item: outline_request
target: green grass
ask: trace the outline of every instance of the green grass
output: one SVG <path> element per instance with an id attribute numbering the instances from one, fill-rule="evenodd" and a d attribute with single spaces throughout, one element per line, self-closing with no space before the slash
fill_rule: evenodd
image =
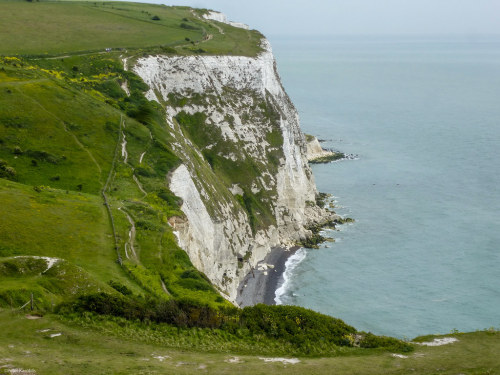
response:
<path id="1" fill-rule="evenodd" d="M 186 157 L 194 166 L 198 178 L 214 200 L 233 203 L 235 212 L 247 212 L 254 230 L 272 225 L 274 218 L 268 206 L 276 192 L 252 193 L 252 184 L 267 170 L 275 173 L 281 154 L 282 137 L 275 125 L 279 113 L 270 97 L 249 108 L 240 108 L 242 121 L 271 124 L 265 141 L 277 149 L 268 153 L 269 165 L 260 165 L 245 153 L 237 162 L 224 158 L 239 146 L 220 141 L 221 133 L 207 127 L 201 115 L 179 117 L 172 131 L 166 122 L 163 105 L 145 100 L 143 93 L 148 87 L 135 75 L 122 69 L 122 54 L 134 59 L 146 53 L 189 54 L 234 54 L 254 56 L 259 52 L 260 33 L 200 19 L 201 12 L 189 8 L 117 2 L 33 2 L 0 0 L 0 50 L 0 60 L 0 306 L 15 310 L 33 294 L 38 311 L 50 313 L 58 303 L 74 307 L 84 300 L 123 303 L 122 316 L 131 320 L 103 315 L 48 315 L 38 320 L 28 320 L 18 313 L 0 310 L 0 374 L 5 373 L 9 365 L 36 369 L 37 373 L 191 373 L 200 367 L 214 373 L 265 373 L 284 369 L 282 364 L 265 364 L 254 355 L 310 355 L 301 364 L 286 367 L 290 373 L 352 373 L 353 368 L 362 373 L 406 373 L 412 368 L 418 373 L 449 372 L 484 373 L 498 370 L 481 340 L 487 341 L 492 353 L 498 350 L 498 334 L 485 332 L 459 336 L 462 343 L 444 348 L 420 348 L 403 362 L 381 349 L 360 349 L 341 346 L 353 338 L 354 327 L 339 328 L 342 322 L 294 307 L 255 307 L 230 316 L 230 304 L 221 297 L 205 276 L 194 268 L 184 250 L 180 249 L 167 219 L 184 215 L 179 207 L 181 201 L 166 187 L 165 176 Z M 177 327 L 156 323 L 173 311 L 190 323 L 204 321 L 197 326 L 222 328 L 179 328 L 195 324 L 181 324 Z M 167 105 L 181 106 L 207 98 L 193 96 L 189 98 L 168 98 Z M 116 249 L 111 223 L 101 194 L 107 181 L 106 193 L 116 232 Z M 225 363 L 231 352 L 243 355 L 244 365 Z M 207 201 L 207 208 L 214 219 L 220 216 L 218 205 Z M 227 188 L 237 182 L 245 193 L 235 197 Z M 61 258 L 50 270 L 40 256 Z M 170 145 L 175 140 L 186 152 L 176 156 Z M 127 140 L 128 161 L 122 159 L 120 142 Z M 168 352 L 172 360 L 161 362 L 153 356 Z M 187 145 L 187 135 L 203 153 L 204 157 Z M 125 248 L 132 240 L 135 252 L 126 257 Z M 128 97 L 119 85 L 126 81 L 132 94 Z M 373 342 L 394 344 L 394 339 L 373 338 Z M 229 105 L 220 97 L 211 97 L 216 105 Z M 338 357 L 326 359 L 310 358 L 318 354 Z M 50 339 L 47 329 L 63 334 Z M 128 239 L 132 224 L 136 231 L 135 238 Z M 225 92 L 228 101 L 238 92 Z M 130 311 L 142 315 L 130 318 Z M 114 51 L 101 53 L 108 46 Z M 423 353 L 426 361 L 415 355 Z M 461 359 L 452 363 L 453 355 Z"/>
<path id="2" fill-rule="evenodd" d="M 0 178 L 1 193 L 0 200 L 2 213 L 0 228 L 5 235 L 0 239 L 0 257 L 16 255 L 30 255 L 58 257 L 82 268 L 103 285 L 114 279 L 138 293 L 150 293 L 158 298 L 187 298 L 216 307 L 227 304 L 206 280 L 195 282 L 181 278 L 183 272 L 194 269 L 185 252 L 179 248 L 167 221 L 170 216 L 184 216 L 179 207 L 179 200 L 165 187 L 165 175 L 181 161 L 169 148 L 170 136 L 167 131 L 162 107 L 148 101 L 143 97 L 144 83 L 132 73 L 124 71 L 117 54 L 75 56 L 63 59 L 29 61 L 15 58 L 0 58 L 0 155 L 3 171 L 14 170 L 15 174 L 5 174 L 12 182 Z M 117 257 L 109 218 L 100 193 L 109 174 L 111 178 L 107 190 L 116 229 L 118 252 L 125 261 L 123 268 L 116 263 Z M 127 259 L 125 246 L 129 240 L 130 224 L 124 211 L 134 219 L 136 227 L 134 243 L 136 254 Z M 126 164 L 120 153 L 123 136 L 127 142 L 128 159 Z M 118 84 L 127 79 L 132 94 L 129 98 Z M 52 299 L 52 295 L 37 287 L 41 298 Z M 3 306 L 11 303 L 4 299 Z M 121 117 L 125 125 L 120 126 Z"/>
<path id="3" fill-rule="evenodd" d="M 111 233 L 102 201 L 98 196 L 87 194 L 71 192 L 48 188 L 38 193 L 28 186 L 0 179 L 0 204 L 2 211 L 0 218 L 0 230 L 3 234 L 0 238 L 1 256 L 27 255 L 46 256 L 65 259 L 92 272 L 97 277 L 106 282 L 121 272 L 118 266 L 110 267 L 114 262 L 116 257 L 109 237 Z"/>
<path id="4" fill-rule="evenodd" d="M 94 285 L 105 285 L 111 280 L 118 280 L 137 291 L 141 290 L 130 282 L 124 271 L 116 263 L 116 254 L 114 250 L 109 224 L 102 201 L 98 196 L 47 188 L 38 193 L 31 187 L 2 179 L 0 179 L 0 205 L 2 213 L 0 217 L 0 259 L 15 256 L 43 256 L 60 258 L 68 261 L 70 265 L 78 267 L 86 272 Z M 30 283 L 25 277 L 17 278 L 15 288 L 30 289 Z M 1 273 L 1 287 L 4 291 L 9 289 Z M 75 287 L 86 282 L 75 278 Z M 48 302 L 47 297 L 45 301 L 40 301 L 46 306 Z M 45 293 L 41 290 L 41 299 Z M 9 305 L 8 301 L 3 301 L 5 305 Z M 48 294 L 59 294 L 55 291 Z"/>
<path id="5" fill-rule="evenodd" d="M 0 258 L 0 275 L 2 279 L 0 286 L 0 298 L 2 305 L 18 308 L 30 300 L 31 294 L 33 294 L 36 309 L 52 311 L 54 307 L 66 299 L 78 294 L 95 293 L 101 290 L 113 292 L 111 288 L 90 275 L 82 268 L 62 260 L 57 261 L 49 270 L 46 260 L 28 256 Z"/>
<path id="6" fill-rule="evenodd" d="M 107 48 L 120 49 L 139 49 L 159 47 L 177 47 L 176 53 L 193 53 L 201 48 L 207 53 L 216 54 L 227 54 L 256 55 L 260 50 L 259 44 L 261 36 L 258 32 L 234 28 L 228 25 L 220 24 L 225 34 L 220 33 L 212 23 L 195 16 L 191 9 L 186 7 L 169 7 L 161 5 L 121 2 L 92 2 L 44 1 L 40 2 L 14 1 L 0 0 L 0 33 L 2 40 L 0 47 L 0 55 L 56 55 L 103 51 Z M 203 42 L 204 38 L 208 33 L 213 36 L 211 40 Z M 152 20 L 155 15 L 160 20 Z"/>
<path id="7" fill-rule="evenodd" d="M 207 372 L 217 374 L 264 374 L 284 372 L 291 374 L 447 374 L 500 374 L 500 364 L 497 355 L 500 350 L 500 333 L 488 331 L 449 335 L 459 339 L 458 343 L 437 347 L 419 347 L 405 359 L 392 357 L 387 351 L 353 349 L 330 358 L 299 358 L 301 362 L 294 365 L 284 365 L 280 363 L 266 363 L 258 357 L 274 357 L 273 352 L 265 353 L 251 352 L 252 347 L 238 349 L 245 354 L 237 354 L 230 349 L 221 349 L 216 346 L 224 341 L 222 337 L 212 341 L 212 346 L 204 346 L 204 333 L 194 330 L 176 334 L 177 340 L 171 340 L 173 333 L 168 334 L 125 326 L 121 327 L 116 323 L 97 323 L 81 321 L 61 320 L 55 316 L 49 315 L 37 320 L 28 320 L 21 314 L 4 311 L 0 313 L 0 366 L 10 365 L 17 368 L 34 369 L 37 374 L 151 374 L 159 373 L 186 374 Z M 236 354 L 241 363 L 228 363 Z M 52 333 L 62 333 L 59 337 L 49 338 Z M 165 356 L 161 362 L 158 356 Z"/>
<path id="8" fill-rule="evenodd" d="M 112 123 L 117 127 L 120 120 L 120 115 L 117 110 L 103 103 L 94 97 L 68 85 L 63 81 L 40 69 L 17 60 L 4 59 L 3 71 L 0 76 L 0 159 L 6 160 L 17 172 L 17 181 L 25 184 L 36 185 L 48 185 L 62 189 L 75 190 L 81 183 L 83 192 L 98 193 L 109 171 L 117 137 L 115 132 L 107 130 L 105 124 Z"/>

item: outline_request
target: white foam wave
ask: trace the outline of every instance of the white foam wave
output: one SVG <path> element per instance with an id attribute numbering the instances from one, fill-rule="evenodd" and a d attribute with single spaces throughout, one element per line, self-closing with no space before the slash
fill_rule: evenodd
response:
<path id="1" fill-rule="evenodd" d="M 283 297 L 287 292 L 290 285 L 291 280 L 294 269 L 306 258 L 307 253 L 304 248 L 300 248 L 300 249 L 296 251 L 293 255 L 288 258 L 285 264 L 285 270 L 283 274 L 283 281 L 275 293 L 275 303 L 278 305 L 283 304 Z"/>

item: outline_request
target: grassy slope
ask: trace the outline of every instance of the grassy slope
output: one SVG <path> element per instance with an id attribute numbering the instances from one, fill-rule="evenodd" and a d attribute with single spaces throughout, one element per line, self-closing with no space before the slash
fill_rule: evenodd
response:
<path id="1" fill-rule="evenodd" d="M 183 272 L 194 269 L 185 253 L 177 246 L 172 230 L 165 224 L 169 216 L 181 215 L 175 198 L 165 187 L 165 175 L 180 162 L 167 146 L 172 140 L 166 130 L 161 107 L 143 98 L 144 85 L 133 74 L 123 70 L 121 59 L 123 53 L 132 58 L 146 51 L 153 53 L 157 51 L 177 54 L 204 53 L 254 55 L 259 51 L 260 33 L 202 20 L 202 11 L 194 11 L 189 8 L 130 3 L 0 1 L 0 33 L 2 40 L 0 54 L 58 56 L 54 58 L 18 59 L 14 57 L 0 57 L 0 163 L 16 174 L 7 177 L 20 184 L 2 183 L 2 199 L 0 227 L 7 235 L 0 237 L 0 258 L 22 255 L 61 257 L 86 270 L 101 286 L 112 280 L 118 281 L 138 293 L 151 293 L 161 298 L 183 297 L 218 306 L 222 300 L 203 279 Z M 125 260 L 122 269 L 117 265 L 111 226 L 100 193 L 109 174 L 111 178 L 107 193 L 112 205 L 120 257 Z M 9 290 L 18 290 L 0 302 L 16 305 L 28 294 L 21 278 L 9 283 Z M 119 157 L 113 165 L 115 150 L 126 137 L 128 160 Z M 106 47 L 117 48 L 132 47 L 129 51 L 101 53 Z M 136 227 L 135 239 L 129 240 L 130 219 Z M 50 296 L 37 287 L 36 298 L 48 300 Z M 128 97 L 120 86 L 125 81 L 133 95 Z"/>
<path id="2" fill-rule="evenodd" d="M 0 251 L 3 256 L 12 256 L 29 255 L 55 257 L 65 259 L 88 271 L 97 279 L 105 283 L 112 279 L 119 279 L 124 282 L 124 273 L 116 263 L 116 255 L 110 240 L 111 232 L 104 207 L 100 198 L 94 195 L 71 192 L 67 194 L 63 191 L 54 189 L 46 190 L 38 193 L 28 186 L 0 179 L 0 205 L 2 209 L 2 216 L 0 222 L 0 230 L 3 234 L 0 243 Z"/>
<path id="3" fill-rule="evenodd" d="M 178 47 L 176 53 L 191 53 L 191 49 L 197 49 L 201 46 L 208 53 L 225 54 L 254 55 L 259 51 L 258 41 L 261 37 L 258 32 L 239 29 L 223 24 L 218 26 L 226 31 L 223 35 L 212 23 L 203 21 L 186 7 L 169 7 L 160 5 L 112 2 L 44 2 L 10 1 L 0 0 L 0 34 L 2 41 L 0 45 L 0 55 L 58 55 L 86 51 L 102 51 L 106 48 L 145 48 L 163 46 Z M 212 34 L 212 39 L 198 46 L 189 42 L 199 43 L 208 34 Z M 160 20 L 151 20 L 156 15 Z"/>
<path id="4" fill-rule="evenodd" d="M 237 54 L 254 56 L 257 52 L 260 34 L 217 24 L 225 33 L 220 33 L 215 23 L 202 21 L 188 9 L 129 3 L 34 2 L 0 0 L 0 55 L 59 55 L 53 59 L 33 59 L 0 58 L 0 157 L 15 174 L 8 177 L 15 181 L 0 180 L 0 305 L 16 307 L 24 303 L 32 291 L 40 308 L 50 310 L 50 306 L 76 294 L 103 290 L 116 294 L 107 284 L 111 280 L 117 281 L 138 294 L 147 294 L 162 298 L 187 298 L 214 306 L 226 305 L 201 277 L 191 279 L 185 275 L 195 272 L 185 253 L 176 245 L 174 236 L 166 221 L 171 216 L 180 215 L 174 196 L 165 188 L 164 175 L 180 162 L 167 146 L 171 141 L 159 105 L 144 102 L 141 83 L 122 68 L 119 53 L 90 53 L 109 47 L 142 48 L 128 51 L 132 57 L 144 52 Z M 38 373 L 144 373 L 169 370 L 178 373 L 190 373 L 202 363 L 215 373 L 245 372 L 259 373 L 282 369 L 282 365 L 264 364 L 255 357 L 244 357 L 245 365 L 225 364 L 226 355 L 178 351 L 192 349 L 224 352 L 230 350 L 251 354 L 254 343 L 226 338 L 209 339 L 197 330 L 180 331 L 178 335 L 158 339 L 158 332 L 132 329 L 132 340 L 123 335 L 120 325 L 109 322 L 83 328 L 50 315 L 35 322 L 3 310 L 0 315 L 0 374 L 5 363 L 36 369 Z M 297 373 L 328 373 L 333 365 L 341 373 L 352 373 L 353 366 L 364 373 L 400 373 L 410 365 L 417 369 L 416 358 L 400 364 L 386 353 L 354 350 L 349 358 L 311 359 L 287 369 Z M 495 349 L 499 336 L 474 335 L 464 336 L 464 345 L 451 354 L 465 359 L 452 367 L 450 357 L 438 357 L 447 351 L 440 348 L 428 353 L 430 360 L 418 370 L 429 374 L 437 365 L 466 371 L 465 360 L 481 370 L 496 369 L 488 353 L 479 341 L 484 336 Z M 123 268 L 117 264 L 111 227 L 100 193 L 109 175 L 108 194 L 117 231 L 118 252 L 125 261 Z M 130 224 L 125 212 L 134 220 L 137 231 L 134 243 L 136 255 L 126 257 L 125 246 L 129 239 Z M 28 256 L 49 256 L 65 259 L 46 272 L 44 261 Z M 114 152 L 126 136 L 128 162 Z M 47 328 L 63 331 L 63 336 L 53 339 L 37 331 Z M 173 359 L 165 362 L 154 360 L 151 355 L 169 352 Z M 276 344 L 262 342 L 255 344 L 261 353 Z M 119 85 L 126 81 L 133 93 L 128 98 Z M 470 358 L 480 352 L 482 367 Z M 209 33 L 213 39 L 200 42 Z M 180 27 L 186 22 L 195 29 Z M 179 360 L 190 364 L 177 367 Z M 150 20 L 156 14 L 160 21 Z M 134 176 L 146 192 L 142 192 Z M 146 152 L 141 164 L 138 159 Z M 162 281 L 170 293 L 165 293 Z"/>
<path id="5" fill-rule="evenodd" d="M 124 71 L 117 55 L 76 56 L 64 59 L 26 61 L 13 58 L 0 58 L 0 159 L 16 172 L 12 183 L 0 179 L 0 229 L 3 234 L 0 238 L 0 258 L 23 255 L 44 256 L 63 258 L 87 271 L 102 286 L 114 279 L 137 293 L 151 293 L 161 298 L 171 298 L 162 285 L 162 279 L 171 294 L 212 304 L 222 300 L 205 281 L 186 281 L 182 272 L 194 269 L 185 252 L 178 248 L 172 231 L 165 222 L 169 216 L 182 214 L 175 205 L 175 197 L 165 188 L 165 175 L 179 161 L 168 149 L 169 140 L 161 114 L 155 110 L 154 104 L 148 104 L 134 85 L 134 76 Z M 124 136 L 127 141 L 128 159 L 126 163 L 118 151 L 107 194 L 111 200 L 120 256 L 125 260 L 123 268 L 117 265 L 111 226 L 100 192 L 110 172 L 117 147 L 119 151 Z M 1 289 L 11 291 L 6 298 L 0 298 L 0 305 L 22 305 L 28 293 L 21 277 Z M 126 256 L 125 246 L 129 239 L 130 224 L 125 211 L 136 224 L 136 235 L 133 241 L 136 255 Z M 45 307 L 52 294 L 35 282 L 35 295 Z M 131 100 L 120 87 L 118 82 L 128 79 L 132 92 Z M 120 117 L 125 118 L 124 127 L 120 130 Z M 148 194 L 141 191 L 134 177 Z M 127 117 L 127 113 L 142 121 Z M 140 155 L 145 152 L 143 159 L 139 164 Z"/>
<path id="6" fill-rule="evenodd" d="M 497 355 L 500 350 L 500 333 L 484 332 L 450 335 L 459 338 L 458 343 L 437 347 L 419 347 L 405 359 L 392 357 L 390 353 L 373 350 L 367 350 L 363 352 L 352 351 L 333 358 L 302 358 L 300 363 L 293 365 L 284 365 L 280 363 L 264 363 L 257 355 L 249 353 L 238 356 L 243 363 L 227 363 L 228 359 L 233 358 L 232 354 L 222 352 L 216 353 L 193 351 L 187 346 L 175 349 L 160 344 L 145 336 L 141 340 L 116 336 L 112 333 L 105 335 L 93 329 L 84 329 L 62 322 L 52 315 L 38 320 L 27 320 L 24 316 L 6 311 L 0 312 L 0 366 L 11 365 L 18 368 L 33 369 L 39 374 L 79 374 L 83 373 L 100 374 L 152 374 L 157 373 L 190 374 L 197 372 L 205 372 L 217 374 L 265 374 L 285 371 L 289 374 L 422 374 L 500 374 L 500 364 Z M 62 333 L 60 337 L 50 338 L 51 333 Z M 186 339 L 187 343 L 197 338 L 195 334 Z M 161 361 L 157 356 L 168 356 Z M 0 374 L 7 369 L 0 369 Z M 270 357 L 270 353 L 262 357 Z M 40 332 L 47 329 L 51 331 Z"/>

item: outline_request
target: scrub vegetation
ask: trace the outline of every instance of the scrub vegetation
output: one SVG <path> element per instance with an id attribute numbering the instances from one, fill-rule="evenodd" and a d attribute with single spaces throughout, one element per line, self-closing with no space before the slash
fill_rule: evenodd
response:
<path id="1" fill-rule="evenodd" d="M 0 57 L 0 153 L 2 176 L 0 180 L 0 205 L 2 212 L 0 223 L 0 306 L 17 309 L 33 297 L 33 305 L 41 314 L 55 311 L 62 315 L 94 314 L 102 319 L 120 319 L 132 323 L 137 321 L 186 328 L 215 329 L 230 342 L 238 337 L 241 342 L 267 336 L 263 349 L 275 340 L 297 353 L 330 353 L 334 348 L 352 344 L 343 336 L 356 331 L 335 320 L 334 324 L 345 328 L 332 332 L 319 343 L 314 330 L 327 326 L 334 319 L 301 309 L 262 307 L 240 311 L 227 302 L 205 276 L 194 268 L 185 252 L 178 245 L 169 220 L 184 217 L 179 207 L 182 201 L 171 192 L 165 182 L 165 176 L 182 162 L 171 147 L 172 138 L 160 104 L 146 99 L 144 93 L 148 88 L 138 76 L 124 69 L 121 51 L 50 58 Z M 201 148 L 211 170 L 227 184 L 238 182 L 243 186 L 243 195 L 230 198 L 240 203 L 250 216 L 253 229 L 268 225 L 274 219 L 259 195 L 251 192 L 251 182 L 259 173 L 259 166 L 249 157 L 237 162 L 219 156 L 230 151 L 230 142 L 223 140 L 218 128 L 206 126 L 203 113 L 191 115 L 181 112 L 176 119 L 194 143 Z M 159 22 L 194 13 L 184 8 L 165 15 L 158 10 Z M 76 9 L 93 9 L 91 3 L 39 3 Z M 125 12 L 106 3 L 99 7 L 115 14 Z M 269 141 L 277 147 L 283 141 L 273 132 Z M 29 7 L 33 5 L 7 2 L 7 6 Z M 204 148 L 208 142 L 217 145 L 210 151 Z M 261 111 L 266 113 L 272 110 L 263 104 Z"/>
<path id="2" fill-rule="evenodd" d="M 169 221 L 183 221 L 182 200 L 170 191 L 165 177 L 182 162 L 172 146 L 174 139 L 160 103 L 147 100 L 144 93 L 148 88 L 140 78 L 124 68 L 124 58 L 132 59 L 145 53 L 188 54 L 236 54 L 254 56 L 259 52 L 261 34 L 202 19 L 203 11 L 182 7 L 113 2 L 33 2 L 0 0 L 0 35 L 8 35 L 0 45 L 0 331 L 0 374 L 11 373 L 10 369 L 31 369 L 38 374 L 89 373 L 150 373 L 173 370 L 178 373 L 192 373 L 193 364 L 220 373 L 254 371 L 261 372 L 268 368 L 277 370 L 281 365 L 264 363 L 252 355 L 304 356 L 311 358 L 291 370 L 309 374 L 324 371 L 326 364 L 316 356 L 333 356 L 340 369 L 349 361 L 365 366 L 367 357 L 386 368 L 390 352 L 412 353 L 414 344 L 361 332 L 337 319 L 295 306 L 257 306 L 239 310 L 225 300 L 204 274 L 197 270 L 179 245 Z M 194 161 L 207 166 L 202 177 L 214 186 L 240 184 L 243 194 L 227 196 L 248 213 L 254 231 L 272 224 L 274 219 L 266 203 L 274 193 L 253 193 L 251 183 L 260 173 L 260 166 L 249 157 L 236 161 L 221 157 L 231 146 L 215 128 L 208 127 L 203 113 L 180 112 L 175 121 L 196 146 L 203 150 L 203 158 L 191 150 Z M 277 168 L 283 139 L 277 129 L 271 129 L 266 140 L 275 150 L 268 155 L 270 168 Z M 226 362 L 228 353 L 244 355 L 249 367 Z M 261 103 L 258 112 L 267 119 L 277 115 L 271 104 Z M 183 105 L 202 98 L 168 98 Z M 476 343 L 474 335 L 463 338 L 464 342 Z M 496 332 L 486 339 L 497 339 Z"/>
<path id="3" fill-rule="evenodd" d="M 456 333 L 447 336 L 460 340 L 452 344 L 434 347 L 416 346 L 414 352 L 399 354 L 378 349 L 363 349 L 344 347 L 336 347 L 334 356 L 298 356 L 300 363 L 265 362 L 264 359 L 294 358 L 298 355 L 289 344 L 258 335 L 254 340 L 244 339 L 245 332 L 233 335 L 218 330 L 195 328 L 179 329 L 171 326 L 127 321 L 120 318 L 101 317 L 87 314 L 73 315 L 46 315 L 39 319 L 26 319 L 24 314 L 0 311 L 0 374 L 10 374 L 9 369 L 35 370 L 37 374 L 127 374 L 156 373 L 189 374 L 205 372 L 220 374 L 261 374 L 285 372 L 291 374 L 410 374 L 499 374 L 500 370 L 497 354 L 500 349 L 500 333 L 493 330 L 462 334 Z M 434 337 L 424 337 L 418 341 L 432 341 Z"/>

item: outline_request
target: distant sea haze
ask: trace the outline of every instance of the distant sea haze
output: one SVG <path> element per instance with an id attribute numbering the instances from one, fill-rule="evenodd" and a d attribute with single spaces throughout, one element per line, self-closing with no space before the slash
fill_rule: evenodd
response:
<path id="1" fill-rule="evenodd" d="M 448 333 L 453 330 L 468 331 L 500 326 L 500 38 L 389 38 L 271 39 L 285 88 L 300 112 L 302 129 L 327 141 L 323 146 L 359 156 L 359 160 L 347 160 L 313 167 L 318 189 L 335 195 L 337 213 L 351 217 L 357 221 L 330 233 L 337 240 L 318 250 L 306 250 L 289 263 L 285 283 L 278 291 L 278 302 L 303 306 L 338 317 L 359 329 L 379 334 L 410 338 L 427 333 Z"/>

